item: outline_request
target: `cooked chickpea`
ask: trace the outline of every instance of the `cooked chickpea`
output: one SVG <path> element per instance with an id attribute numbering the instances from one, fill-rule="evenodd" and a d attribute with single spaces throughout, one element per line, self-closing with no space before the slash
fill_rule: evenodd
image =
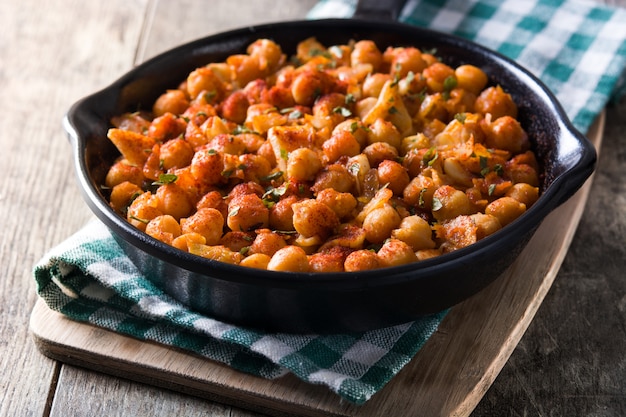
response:
<path id="1" fill-rule="evenodd" d="M 384 142 L 389 144 L 397 149 L 400 149 L 402 142 L 402 137 L 400 133 L 392 123 L 379 118 L 373 124 L 369 126 L 368 137 L 368 143 L 371 144 L 377 142 Z"/>
<path id="2" fill-rule="evenodd" d="M 125 160 L 119 160 L 110 167 L 105 179 L 105 185 L 110 188 L 111 188 L 123 182 L 129 182 L 141 187 L 144 180 L 142 168 L 131 164 Z"/>
<path id="3" fill-rule="evenodd" d="M 457 86 L 471 92 L 477 96 L 485 87 L 487 85 L 488 79 L 487 75 L 479 68 L 472 65 L 467 64 L 459 66 L 455 70 L 455 74 L 457 81 Z"/>
<path id="4" fill-rule="evenodd" d="M 318 153 L 312 149 L 304 148 L 299 148 L 289 153 L 287 163 L 287 174 L 288 178 L 292 178 L 297 181 L 309 181 L 314 179 L 317 174 L 322 168 L 322 162 Z"/>
<path id="5" fill-rule="evenodd" d="M 386 160 L 394 161 L 398 159 L 398 149 L 390 144 L 385 142 L 376 142 L 369 145 L 363 149 L 363 153 L 367 156 L 369 163 L 371 167 L 378 167 L 380 163 Z"/>
<path id="6" fill-rule="evenodd" d="M 407 185 L 409 184 L 410 180 L 409 176 L 405 168 L 398 162 L 390 160 L 383 160 L 378 166 L 378 172 L 379 182 L 382 184 L 388 184 L 389 189 L 391 189 L 395 196 L 402 195 Z"/>
<path id="7" fill-rule="evenodd" d="M 245 257 L 240 263 L 241 266 L 265 270 L 268 269 L 268 266 L 271 260 L 271 257 L 265 254 L 261 253 L 254 253 Z"/>
<path id="8" fill-rule="evenodd" d="M 319 272 L 361 271 L 425 260 L 472 244 L 506 226 L 539 200 L 541 168 L 530 144 L 531 138 L 517 118 L 517 104 L 506 90 L 489 79 L 483 69 L 469 64 L 452 67 L 435 55 L 409 46 L 389 46 L 382 52 L 373 40 L 361 40 L 327 47 L 313 37 L 297 43 L 297 55 L 289 57 L 270 39 L 256 39 L 242 52 L 192 70 L 176 89 L 164 90 L 148 111 L 115 115 L 106 136 L 120 153 L 107 172 L 103 183 L 110 189 L 109 205 L 136 228 L 185 252 L 218 261 L 272 271 Z"/>
<path id="9" fill-rule="evenodd" d="M 369 40 L 363 40 L 356 42 L 350 56 L 352 66 L 355 67 L 361 64 L 371 64 L 373 72 L 377 72 L 382 63 L 383 59 L 382 53 L 374 42 Z"/>
<path id="10" fill-rule="evenodd" d="M 319 191 L 316 197 L 317 201 L 324 204 L 332 209 L 340 220 L 347 217 L 356 209 L 358 203 L 355 197 L 350 193 L 342 193 L 330 188 Z"/>
<path id="11" fill-rule="evenodd" d="M 289 245 L 277 251 L 271 258 L 267 266 L 267 270 L 278 271 L 301 272 L 309 272 L 309 263 L 308 258 L 304 250 L 297 246 Z"/>
<path id="12" fill-rule="evenodd" d="M 147 224 L 145 232 L 156 239 L 171 245 L 174 239 L 180 236 L 181 232 L 181 227 L 174 217 L 167 215 L 162 215 L 154 218 Z"/>
<path id="13" fill-rule="evenodd" d="M 360 145 L 352 133 L 345 131 L 339 131 L 323 143 L 322 148 L 324 154 L 325 160 L 331 163 L 336 161 L 343 156 L 354 156 L 360 153 Z"/>
<path id="14" fill-rule="evenodd" d="M 133 200 L 127 211 L 127 220 L 134 226 L 140 230 L 145 231 L 147 225 L 149 221 L 163 214 L 158 208 L 158 201 L 156 197 L 149 192 L 145 192 Z"/>
<path id="15" fill-rule="evenodd" d="M 191 98 L 196 98 L 202 93 L 207 94 L 211 96 L 211 101 L 215 102 L 221 100 L 225 91 L 223 83 L 218 76 L 217 77 L 211 68 L 204 67 L 196 70 L 190 73 L 187 79 L 187 90 Z"/>
<path id="16" fill-rule="evenodd" d="M 502 226 L 505 226 L 516 219 L 526 211 L 526 205 L 510 197 L 504 196 L 488 204 L 485 210 L 485 214 L 491 215 L 497 218 Z"/>
<path id="17" fill-rule="evenodd" d="M 381 263 L 377 253 L 369 250 L 358 250 L 349 254 L 346 259 L 344 263 L 344 270 L 348 272 L 353 272 L 360 271 L 377 269 L 381 267 Z"/>
<path id="18" fill-rule="evenodd" d="M 537 200 L 539 196 L 539 188 L 531 185 L 527 183 L 516 183 L 506 192 L 505 196 L 510 197 L 525 205 L 527 208 L 533 205 Z"/>
<path id="19" fill-rule="evenodd" d="M 186 191 L 175 183 L 165 184 L 159 187 L 156 193 L 157 203 L 157 207 L 162 213 L 170 215 L 177 219 L 188 216 L 194 208 L 194 204 L 190 199 Z"/>
<path id="20" fill-rule="evenodd" d="M 377 254 L 381 265 L 387 267 L 397 266 L 410 263 L 417 261 L 417 258 L 412 248 L 406 243 L 397 239 L 388 239 L 379 250 Z"/>
<path id="21" fill-rule="evenodd" d="M 526 150 L 529 146 L 529 142 L 528 137 L 518 121 L 509 115 L 505 115 L 498 118 L 490 124 L 486 125 L 485 134 L 485 143 L 488 147 L 506 150 L 516 154 Z"/>
<path id="22" fill-rule="evenodd" d="M 206 245 L 217 245 L 222 237 L 224 222 L 222 215 L 218 210 L 210 208 L 202 208 L 191 216 L 180 220 L 182 233 L 196 233 L 204 237 Z"/>
<path id="23" fill-rule="evenodd" d="M 339 219 L 333 210 L 325 204 L 312 199 L 306 199 L 293 204 L 293 222 L 295 230 L 304 237 L 313 237 L 317 236 L 325 238 L 333 232 L 335 228 L 339 226 Z"/>
<path id="24" fill-rule="evenodd" d="M 182 90 L 169 90 L 160 96 L 155 102 L 153 106 L 153 112 L 156 117 L 160 116 L 166 113 L 177 114 L 182 114 L 189 107 L 190 103 L 185 94 Z"/>
<path id="25" fill-rule="evenodd" d="M 119 213 L 124 213 L 125 211 L 133 200 L 135 198 L 143 193 L 142 189 L 136 185 L 127 181 L 121 183 L 116 185 L 112 188 L 111 193 L 109 200 L 110 205 L 113 209 Z"/>
<path id="26" fill-rule="evenodd" d="M 250 252 L 253 254 L 258 253 L 262 253 L 271 256 L 280 249 L 287 245 L 285 240 L 282 236 L 267 229 L 265 229 L 257 234 L 254 240 L 250 246 Z"/>
<path id="27" fill-rule="evenodd" d="M 247 231 L 260 228 L 267 228 L 269 224 L 269 210 L 264 204 L 260 197 L 255 194 L 248 194 L 232 199 L 228 207 L 227 226 L 232 230 L 239 231 Z"/>
<path id="28" fill-rule="evenodd" d="M 389 204 L 384 204 L 382 207 L 372 210 L 365 218 L 363 222 L 363 228 L 365 231 L 367 240 L 372 243 L 381 243 L 391 235 L 391 232 L 399 226 L 401 222 L 401 218 L 397 211 Z"/>
<path id="29" fill-rule="evenodd" d="M 193 159 L 194 153 L 192 146 L 186 141 L 182 139 L 177 138 L 165 142 L 160 148 L 160 155 L 161 165 L 164 170 L 168 170 L 178 168 L 182 168 L 189 165 Z"/>
<path id="30" fill-rule="evenodd" d="M 483 114 L 491 114 L 492 120 L 496 120 L 503 116 L 517 117 L 517 106 L 510 95 L 503 90 L 500 85 L 495 87 L 490 87 L 482 91 L 476 100 L 475 107 L 476 111 Z"/>
<path id="31" fill-rule="evenodd" d="M 448 185 L 440 186 L 434 193 L 432 198 L 433 216 L 439 221 L 450 220 L 458 216 L 471 214 L 472 208 L 469 199 L 465 193 Z"/>
<path id="32" fill-rule="evenodd" d="M 392 231 L 391 236 L 408 244 L 415 251 L 426 249 L 433 249 L 436 245 L 433 239 L 431 226 L 423 219 L 416 214 L 403 218 L 398 228 Z"/>

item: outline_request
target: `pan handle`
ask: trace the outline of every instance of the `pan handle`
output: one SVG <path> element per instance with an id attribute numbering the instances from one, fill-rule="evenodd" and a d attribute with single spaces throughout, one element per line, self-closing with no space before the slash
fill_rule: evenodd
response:
<path id="1" fill-rule="evenodd" d="M 374 20 L 385 20 L 394 21 L 398 18 L 403 7 L 407 0 L 359 0 L 357 3 L 356 9 L 353 17 L 357 19 Z"/>

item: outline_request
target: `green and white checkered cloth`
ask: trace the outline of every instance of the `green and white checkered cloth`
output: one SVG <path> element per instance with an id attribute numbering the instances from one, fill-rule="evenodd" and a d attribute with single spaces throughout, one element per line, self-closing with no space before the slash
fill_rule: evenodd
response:
<path id="1" fill-rule="evenodd" d="M 414 322 L 368 332 L 331 335 L 263 333 L 250 329 L 238 327 L 195 313 L 166 295 L 140 274 L 102 223 L 93 221 L 48 253 L 34 268 L 38 293 L 50 308 L 78 321 L 85 322 L 134 337 L 184 349 L 228 365 L 235 369 L 266 378 L 275 378 L 289 372 L 308 382 L 325 385 L 345 399 L 356 404 L 364 403 L 406 365 L 436 329 L 446 312 L 436 314 Z"/>
<path id="2" fill-rule="evenodd" d="M 624 69 L 626 64 L 626 10 L 601 6 L 597 2 L 574 0 L 408 0 L 399 17 L 401 22 L 449 33 L 472 40 L 515 60 L 542 80 L 554 93 L 577 129 L 585 133 L 612 97 L 620 97 L 626 88 Z M 322 0 L 310 11 L 310 17 L 318 18 L 337 17 L 350 17 L 354 12 L 356 0 Z"/>
<path id="3" fill-rule="evenodd" d="M 362 404 L 378 391 L 408 363 L 438 327 L 446 311 L 410 323 L 363 333 L 324 336 L 312 335 L 269 334 L 230 325 L 196 313 L 167 296 L 142 276 L 101 223 L 95 220 L 46 254 L 34 268 L 38 293 L 49 307 L 75 320 L 88 323 L 141 339 L 187 350 L 251 374 L 272 379 L 289 372 L 308 382 L 325 385 L 351 403 Z M 409 0 L 401 15 L 401 21 L 465 36 L 514 58 L 539 76 L 554 91 L 578 129 L 585 131 L 617 90 L 626 59 L 626 12 L 577 1 L 461 1 Z M 310 13 L 309 18 L 352 16 L 355 0 L 323 0 Z"/>

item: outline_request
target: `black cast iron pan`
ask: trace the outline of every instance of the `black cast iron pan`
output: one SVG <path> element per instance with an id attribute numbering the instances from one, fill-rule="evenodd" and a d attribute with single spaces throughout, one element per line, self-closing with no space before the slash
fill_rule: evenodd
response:
<path id="1" fill-rule="evenodd" d="M 176 299 L 196 310 L 223 321 L 272 331 L 325 333 L 366 330 L 411 321 L 423 315 L 448 308 L 476 293 L 498 277 L 515 260 L 545 216 L 575 193 L 593 171 L 596 155 L 591 143 L 572 127 L 562 109 L 548 89 L 538 80 L 511 60 L 466 40 L 436 32 L 394 22 L 366 19 L 330 19 L 315 21 L 292 21 L 248 27 L 203 38 L 168 51 L 131 70 L 108 87 L 77 102 L 67 113 L 64 124 L 72 143 L 76 173 L 86 202 L 100 220 L 109 227 L 119 244 L 142 272 L 159 287 Z M 383 49 L 390 45 L 409 45 L 428 50 L 436 49 L 443 61 L 453 66 L 470 63 L 482 68 L 488 75 L 492 84 L 500 84 L 513 96 L 519 107 L 519 119 L 529 135 L 542 167 L 541 197 L 525 214 L 498 232 L 469 247 L 418 263 L 359 273 L 312 274 L 260 271 L 213 261 L 179 251 L 137 230 L 109 208 L 101 187 L 108 169 L 119 153 L 106 137 L 111 117 L 125 112 L 151 108 L 153 101 L 166 89 L 176 87 L 193 69 L 211 62 L 220 62 L 233 53 L 243 53 L 248 45 L 259 38 L 268 38 L 277 42 L 287 54 L 293 53 L 298 42 L 312 36 L 327 45 L 346 43 L 350 40 L 372 39 Z"/>

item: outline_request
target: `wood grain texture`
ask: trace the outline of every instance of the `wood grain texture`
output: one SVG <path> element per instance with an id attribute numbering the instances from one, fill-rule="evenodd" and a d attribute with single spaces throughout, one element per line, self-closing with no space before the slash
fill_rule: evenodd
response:
<path id="1" fill-rule="evenodd" d="M 52 246 L 68 236 L 91 216 L 80 197 L 71 165 L 69 147 L 61 128 L 61 117 L 74 100 L 99 87 L 131 63 L 140 28 L 127 23 L 132 13 L 141 14 L 145 5 L 137 1 L 129 4 L 125 1 L 89 2 L 66 0 L 53 0 L 43 3 L 33 0 L 3 1 L 0 5 L 0 119 L 0 148 L 2 176 L 0 193 L 0 416 L 42 415 L 47 413 L 49 392 L 58 373 L 58 367 L 35 349 L 28 333 L 28 319 L 36 298 L 31 270 L 35 262 Z"/>
<path id="2" fill-rule="evenodd" d="M 255 415 L 235 407 L 221 406 L 178 393 L 67 366 L 61 366 L 38 353 L 28 334 L 28 321 L 36 296 L 30 268 L 46 251 L 80 228 L 91 216 L 78 191 L 70 161 L 70 149 L 60 126 L 62 115 L 75 100 L 108 84 L 136 63 L 175 44 L 224 29 L 252 23 L 303 17 L 315 0 L 240 1 L 230 0 L 184 0 L 173 2 L 150 0 L 111 0 L 104 2 L 87 2 L 75 0 L 21 1 L 0 1 L 0 106 L 0 150 L 3 178 L 0 189 L 0 416 L 97 415 L 172 415 L 179 409 L 186 415 L 246 416 Z M 572 415 L 626 416 L 626 366 L 623 353 L 626 349 L 626 264 L 626 181 L 623 174 L 626 158 L 623 136 L 626 129 L 626 100 L 608 109 L 606 134 L 598 169 L 587 208 L 564 264 L 536 317 L 501 373 L 472 416 Z M 626 7 L 626 0 L 601 0 L 597 2 Z M 97 413 L 91 413 L 86 404 L 99 404 Z"/>
<path id="3" fill-rule="evenodd" d="M 351 416 L 372 417 L 386 414 L 408 416 L 469 416 L 500 371 L 531 321 L 552 283 L 566 254 L 584 208 L 591 184 L 590 180 L 574 197 L 546 218 L 526 248 L 512 266 L 502 276 L 483 291 L 452 309 L 435 333 L 413 359 L 387 386 L 361 407 L 351 406 L 323 387 L 309 385 L 291 376 L 272 381 L 246 375 L 202 358 L 152 343 L 146 343 L 87 325 L 73 322 L 47 308 L 40 301 L 33 312 L 31 327 L 42 352 L 55 359 L 107 373 L 278 416 L 289 414 L 317 417 L 330 416 Z M 596 147 L 600 147 L 604 121 L 601 117 L 590 133 Z"/>

